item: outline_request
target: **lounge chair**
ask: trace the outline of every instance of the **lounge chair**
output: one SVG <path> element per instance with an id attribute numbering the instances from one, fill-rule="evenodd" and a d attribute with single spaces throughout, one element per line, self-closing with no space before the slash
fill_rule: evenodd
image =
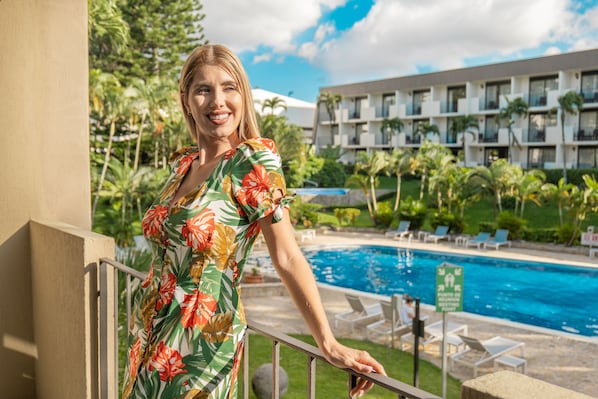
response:
<path id="1" fill-rule="evenodd" d="M 435 243 L 443 239 L 448 239 L 448 234 L 449 227 L 447 226 L 438 226 L 433 234 L 428 234 L 424 236 L 424 242 L 432 241 Z"/>
<path id="2" fill-rule="evenodd" d="M 366 333 L 367 339 L 372 341 L 377 337 L 382 336 L 390 343 L 393 338 L 399 338 L 400 335 L 408 332 L 411 328 L 411 324 L 406 324 L 401 320 L 400 313 L 400 308 L 403 302 L 399 300 L 394 308 L 390 302 L 380 302 L 384 319 L 375 322 L 366 326 Z"/>
<path id="3" fill-rule="evenodd" d="M 397 239 L 400 239 L 410 234 L 409 228 L 410 224 L 410 221 L 400 221 L 398 228 L 396 230 L 388 231 L 385 233 L 385 237 Z"/>
<path id="4" fill-rule="evenodd" d="M 467 347 L 465 350 L 454 354 L 449 357 L 449 371 L 454 366 L 454 362 L 468 367 L 472 367 L 474 372 L 474 378 L 477 377 L 478 367 L 483 364 L 494 360 L 516 349 L 520 349 L 520 354 L 523 359 L 524 355 L 524 342 L 516 341 L 498 336 L 483 341 L 463 335 L 458 335 Z"/>
<path id="5" fill-rule="evenodd" d="M 310 240 L 316 237 L 316 230 L 314 229 L 308 229 L 296 230 L 295 228 L 295 237 L 303 242 L 306 240 Z"/>
<path id="6" fill-rule="evenodd" d="M 350 323 L 352 331 L 355 325 L 356 324 L 369 324 L 382 318 L 382 307 L 379 303 L 366 307 L 359 296 L 348 294 L 344 294 L 352 309 L 351 311 L 342 313 L 335 315 L 335 327 L 338 327 L 339 322 Z"/>
<path id="7" fill-rule="evenodd" d="M 476 246 L 479 250 L 490 238 L 490 233 L 486 232 L 479 232 L 477 236 L 472 239 L 465 241 L 465 247 Z"/>
<path id="8" fill-rule="evenodd" d="M 418 341 L 424 351 L 426 346 L 436 342 L 442 341 L 443 337 L 443 322 L 441 320 L 424 326 L 424 337 Z M 451 348 L 458 348 L 464 344 L 456 334 L 459 333 L 468 334 L 468 325 L 449 321 L 446 329 L 447 337 L 447 341 L 449 348 L 449 353 Z M 400 348 L 404 351 L 406 343 L 414 344 L 414 336 L 411 332 L 400 337 Z"/>
<path id="9" fill-rule="evenodd" d="M 493 238 L 484 243 L 484 248 L 493 247 L 498 250 L 501 245 L 508 245 L 509 249 L 511 246 L 511 241 L 508 240 L 508 236 L 509 232 L 507 229 L 497 229 Z"/>

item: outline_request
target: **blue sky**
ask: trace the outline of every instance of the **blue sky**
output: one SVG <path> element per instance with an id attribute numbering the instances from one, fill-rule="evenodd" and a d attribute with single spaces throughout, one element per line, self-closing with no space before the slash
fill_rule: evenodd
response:
<path id="1" fill-rule="evenodd" d="M 208 41 L 226 45 L 235 51 L 243 62 L 253 86 L 314 103 L 321 87 L 479 65 L 598 48 L 598 0 L 311 0 L 204 0 L 204 31 Z"/>

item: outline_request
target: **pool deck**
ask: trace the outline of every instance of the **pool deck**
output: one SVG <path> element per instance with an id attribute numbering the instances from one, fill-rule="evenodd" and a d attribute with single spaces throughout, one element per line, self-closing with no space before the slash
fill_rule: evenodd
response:
<path id="1" fill-rule="evenodd" d="M 498 335 L 525 343 L 525 357 L 527 361 L 527 374 L 532 377 L 594 397 L 598 398 L 598 338 L 590 338 L 463 312 L 447 314 L 447 320 L 468 324 L 469 335 L 484 340 Z M 551 251 L 501 247 L 500 251 L 468 249 L 458 246 L 453 242 L 442 241 L 437 244 L 403 240 L 401 241 L 389 239 L 380 234 L 370 233 L 318 233 L 317 238 L 300 244 L 306 247 L 314 245 L 387 245 L 399 247 L 476 255 L 499 256 L 503 258 L 510 258 L 593 267 L 598 267 L 598 258 L 590 258 L 586 255 L 572 254 Z M 272 295 L 262 295 L 267 291 L 263 287 L 253 290 L 251 285 L 246 285 L 243 294 L 247 316 L 259 322 L 288 333 L 310 333 L 289 297 L 282 295 L 272 302 Z M 344 293 L 350 290 L 320 284 L 320 292 L 327 314 L 333 326 L 334 314 L 351 310 L 344 297 Z M 441 359 L 438 345 L 431 344 L 422 354 L 422 358 L 441 366 Z M 352 331 L 342 326 L 334 331 L 337 336 L 365 339 L 365 328 L 356 328 Z M 472 369 L 457 365 L 450 374 L 463 381 L 473 378 Z M 442 315 L 435 312 L 432 306 L 422 305 L 422 313 L 429 316 L 428 323 L 442 319 Z M 378 295 L 359 293 L 368 302 L 374 302 L 382 298 Z M 488 362 L 487 367 L 479 367 L 479 375 L 492 372 L 492 362 Z"/>

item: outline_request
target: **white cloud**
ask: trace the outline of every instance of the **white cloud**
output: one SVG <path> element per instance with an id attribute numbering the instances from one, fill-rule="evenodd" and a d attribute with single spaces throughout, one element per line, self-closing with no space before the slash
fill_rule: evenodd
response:
<path id="1" fill-rule="evenodd" d="M 347 0 L 251 0 L 208 0 L 203 2 L 203 11 L 207 15 L 202 22 L 206 38 L 212 43 L 224 44 L 236 52 L 249 51 L 255 51 L 261 46 L 269 47 L 278 52 L 291 52 L 296 50 L 297 44 L 293 42 L 297 36 L 308 29 L 316 26 L 322 14 L 323 8 L 332 9 L 344 4 Z"/>
<path id="2" fill-rule="evenodd" d="M 257 55 L 253 57 L 253 63 L 256 64 L 262 62 L 267 62 L 271 60 L 272 58 L 272 54 L 266 53 L 258 55 Z"/>
<path id="3" fill-rule="evenodd" d="M 323 45 L 315 60 L 317 64 L 333 74 L 335 83 L 416 73 L 418 67 L 428 66 L 436 70 L 450 69 L 464 66 L 464 60 L 473 57 L 514 54 L 525 49 L 535 48 L 546 42 L 552 42 L 570 33 L 574 20 L 568 0 L 465 0 L 456 1 L 436 0 L 421 1 L 399 0 L 378 0 L 367 16 L 339 38 Z"/>

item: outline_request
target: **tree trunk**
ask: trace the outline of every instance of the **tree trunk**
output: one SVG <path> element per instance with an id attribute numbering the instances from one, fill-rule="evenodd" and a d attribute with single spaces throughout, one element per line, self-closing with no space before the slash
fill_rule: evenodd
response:
<path id="1" fill-rule="evenodd" d="M 142 138 L 143 128 L 144 123 L 145 119 L 145 115 L 144 113 L 140 122 L 139 131 L 136 144 L 135 155 L 133 167 L 133 171 L 137 171 L 139 166 L 140 156 L 140 150 Z"/>
<path id="2" fill-rule="evenodd" d="M 99 199 L 101 189 L 102 190 L 111 154 L 111 150 L 112 146 L 113 138 L 115 131 L 116 119 L 112 119 L 110 126 L 108 145 L 105 155 L 104 162 L 99 180 L 98 185 L 93 204 L 92 209 L 92 227 L 95 219 L 95 214 L 97 206 Z"/>
<path id="3" fill-rule="evenodd" d="M 398 209 L 400 203 L 401 189 L 401 175 L 399 174 L 397 174 L 397 184 L 395 201 L 394 208 L 395 213 Z"/>
<path id="4" fill-rule="evenodd" d="M 567 176 L 566 157 L 565 136 L 564 126 L 565 118 L 565 114 L 561 110 L 561 118 L 562 142 L 563 162 L 563 176 L 564 184 L 567 184 Z"/>

